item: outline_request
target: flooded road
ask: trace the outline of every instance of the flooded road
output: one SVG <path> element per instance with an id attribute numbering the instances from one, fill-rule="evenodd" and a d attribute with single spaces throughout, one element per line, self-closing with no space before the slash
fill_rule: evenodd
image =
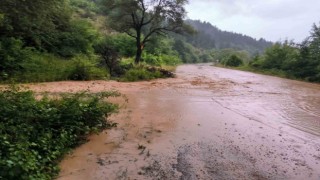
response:
<path id="1" fill-rule="evenodd" d="M 115 179 L 181 179 L 185 180 L 202 179 L 320 179 L 320 85 L 255 74 L 247 72 L 218 68 L 205 65 L 184 65 L 177 68 L 177 78 L 135 83 L 125 83 L 98 81 L 90 82 L 63 82 L 32 85 L 31 88 L 37 91 L 60 92 L 72 92 L 88 89 L 93 92 L 117 89 L 128 97 L 128 103 L 123 99 L 112 99 L 122 107 L 119 113 L 111 117 L 113 121 L 119 123 L 118 127 L 90 137 L 90 141 L 76 149 L 62 161 L 61 166 L 60 180 Z"/>

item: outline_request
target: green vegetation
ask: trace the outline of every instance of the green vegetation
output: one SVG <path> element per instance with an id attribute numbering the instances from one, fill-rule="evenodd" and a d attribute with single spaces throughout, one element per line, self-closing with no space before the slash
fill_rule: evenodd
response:
<path id="1" fill-rule="evenodd" d="M 176 66 L 181 63 L 191 63 L 212 62 L 216 59 L 223 61 L 229 57 L 230 53 L 223 55 L 224 52 L 233 47 L 232 52 L 246 63 L 254 52 L 260 52 L 271 44 L 263 40 L 256 41 L 251 38 L 238 34 L 223 32 L 210 24 L 198 21 L 184 20 L 186 14 L 184 6 L 188 1 L 153 1 L 155 6 L 150 5 L 146 6 L 147 1 L 99 0 L 95 1 L 87 0 L 54 0 L 49 2 L 42 0 L 37 0 L 30 3 L 17 0 L 2 0 L 0 4 L 0 82 L 37 82 L 67 80 L 87 80 L 117 78 L 123 79 L 127 71 L 133 68 L 129 74 L 136 70 L 135 66 L 122 63 L 128 58 L 134 58 L 133 63 L 140 63 L 158 67 L 171 66 Z M 234 43 L 230 43 L 230 39 L 234 39 Z M 155 73 L 152 77 L 159 77 Z"/>
<path id="2" fill-rule="evenodd" d="M 153 68 L 142 66 L 134 66 L 134 68 L 132 68 L 125 73 L 122 79 L 120 79 L 121 81 L 130 82 L 135 81 L 150 80 L 160 78 L 168 77 L 172 77 L 171 73 L 166 73 L 166 70 L 162 69 Z"/>
<path id="3" fill-rule="evenodd" d="M 232 55 L 226 59 L 222 62 L 224 64 L 222 65 L 234 67 L 238 67 L 242 65 L 243 65 L 243 60 L 239 58 L 239 57 L 235 55 Z"/>
<path id="4" fill-rule="evenodd" d="M 104 3 L 109 10 L 108 14 L 110 19 L 111 27 L 116 30 L 127 34 L 135 40 L 136 48 L 135 62 L 136 64 L 140 63 L 142 54 L 144 48 L 154 35 L 165 35 L 169 32 L 181 32 L 185 29 L 184 18 L 186 16 L 186 12 L 184 6 L 187 2 L 187 0 L 156 0 L 150 1 L 122 0 L 106 0 Z"/>
<path id="5" fill-rule="evenodd" d="M 310 36 L 300 44 L 288 42 L 273 44 L 262 39 L 258 40 L 239 34 L 222 31 L 208 23 L 198 21 L 184 20 L 186 13 L 184 7 L 188 0 L 156 0 L 152 1 L 136 0 L 37 0 L 31 1 L 11 0 L 0 0 L 0 83 L 14 82 L 41 82 L 67 80 L 77 80 L 114 79 L 121 81 L 140 81 L 174 76 L 167 68 L 174 69 L 178 64 L 185 63 L 218 62 L 231 67 L 259 72 L 277 74 L 285 77 L 296 78 L 320 83 L 320 29 L 317 25 L 313 26 Z M 0 92 L 0 179 L 50 179 L 58 173 L 57 164 L 64 154 L 83 141 L 88 134 L 99 131 L 113 125 L 105 119 L 118 108 L 105 101 L 105 97 L 118 95 L 114 93 L 101 93 L 97 94 L 83 93 L 71 95 L 67 94 L 55 98 L 46 96 L 36 98 L 34 93 L 29 91 L 21 91 L 14 88 Z"/>
<path id="6" fill-rule="evenodd" d="M 264 53 L 260 55 L 258 54 L 254 56 L 250 62 L 244 64 L 237 69 L 258 72 L 265 74 L 274 75 L 287 78 L 298 79 L 313 82 L 320 82 L 320 27 L 314 24 L 312 28 L 310 36 L 305 39 L 301 44 L 295 44 L 297 43 L 287 41 L 274 43 L 274 45 L 266 49 Z M 222 61 L 222 64 L 229 66 L 235 66 L 225 63 L 228 61 Z"/>
<path id="7" fill-rule="evenodd" d="M 118 93 L 112 92 L 93 94 L 88 93 L 66 94 L 58 98 L 53 98 L 45 95 L 41 98 L 36 98 L 34 93 L 13 88 L 2 92 L 0 95 L 0 148 L 0 179 L 52 179 L 58 172 L 58 162 L 68 151 L 86 140 L 86 136 L 91 133 L 98 132 L 106 128 L 116 125 L 106 120 L 109 115 L 117 110 L 118 107 L 103 100 L 111 96 L 118 96 Z"/>
<path id="8" fill-rule="evenodd" d="M 110 1 L 100 0 L 96 1 L 80 0 L 54 0 L 49 2 L 42 0 L 37 0 L 30 3 L 17 0 L 2 0 L 0 4 L 0 82 L 4 83 L 13 81 L 18 82 L 38 82 L 68 80 L 89 80 L 115 78 L 126 79 L 125 75 L 137 71 L 135 66 L 121 63 L 127 58 L 137 57 L 139 51 L 139 63 L 160 67 L 165 66 L 175 66 L 183 62 L 192 63 L 201 62 L 201 58 L 210 61 L 211 57 L 186 42 L 184 37 L 178 38 L 167 32 L 192 32 L 190 27 L 185 25 L 183 21 L 185 11 L 183 6 L 187 1 L 163 1 L 155 7 L 156 11 L 150 11 L 143 9 L 144 1 Z M 140 28 L 128 27 L 125 21 L 117 20 L 117 18 L 126 18 L 115 12 L 124 8 L 128 8 L 126 12 L 135 12 L 136 19 L 144 20 L 136 23 Z M 139 38 L 132 38 L 132 32 L 139 32 Z M 151 79 L 159 76 L 158 72 L 148 72 L 154 74 Z M 150 75 L 142 77 L 150 79 Z M 125 6 L 131 3 L 135 6 Z M 166 21 L 171 23 L 161 23 Z M 184 47 L 179 47 L 180 43 Z M 134 68 L 128 73 L 130 68 Z"/>

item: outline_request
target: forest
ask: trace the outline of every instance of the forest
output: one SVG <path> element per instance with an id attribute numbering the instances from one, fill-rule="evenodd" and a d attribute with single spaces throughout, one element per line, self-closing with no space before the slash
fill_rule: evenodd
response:
<path id="1" fill-rule="evenodd" d="M 128 23 L 118 23 L 127 21 L 126 19 L 118 20 L 114 12 L 125 10 L 121 9 L 112 9 L 111 1 L 69 0 L 58 0 L 47 2 L 40 0 L 29 2 L 25 1 L 21 3 L 17 0 L 13 1 L 5 0 L 1 2 L 0 13 L 0 82 L 40 82 L 70 80 L 117 79 L 123 81 L 128 81 L 161 77 L 161 73 L 153 73 L 142 67 L 146 65 L 162 67 L 173 66 L 183 63 L 213 62 L 234 53 L 246 62 L 250 61 L 255 54 L 261 54 L 266 47 L 270 47 L 272 43 L 263 39 L 257 40 L 244 35 L 222 31 L 206 22 L 183 19 L 186 13 L 181 11 L 181 22 L 171 19 L 181 24 L 181 28 L 167 31 L 161 31 L 149 35 L 141 29 L 141 37 L 148 37 L 141 53 L 141 59 L 140 66 L 136 66 L 134 62 L 138 48 L 134 37 L 132 37 L 132 32 L 124 31 Z M 131 76 L 141 76 L 137 78 Z M 151 25 L 147 24 L 145 28 Z"/>

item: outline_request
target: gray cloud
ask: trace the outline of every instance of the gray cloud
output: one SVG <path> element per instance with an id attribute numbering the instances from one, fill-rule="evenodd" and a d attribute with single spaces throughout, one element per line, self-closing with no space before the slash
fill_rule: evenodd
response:
<path id="1" fill-rule="evenodd" d="M 258 38 L 262 37 L 274 41 L 285 38 L 294 39 L 300 41 L 306 37 L 307 37 L 312 24 L 320 21 L 320 0 L 270 0 L 266 1 L 248 0 L 190 0 L 190 4 L 186 7 L 189 12 L 189 17 L 193 19 L 200 19 L 206 21 L 208 21 L 222 29 L 242 33 Z"/>

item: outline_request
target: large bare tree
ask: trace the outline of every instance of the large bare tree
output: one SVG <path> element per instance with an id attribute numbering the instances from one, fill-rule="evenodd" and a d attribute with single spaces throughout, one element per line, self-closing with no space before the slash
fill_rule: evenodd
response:
<path id="1" fill-rule="evenodd" d="M 120 32 L 123 32 L 136 39 L 136 52 L 135 63 L 139 63 L 141 59 L 142 52 L 145 46 L 150 40 L 153 35 L 165 35 L 169 32 L 174 32 L 178 33 L 183 31 L 184 27 L 186 27 L 184 24 L 184 20 L 186 13 L 184 6 L 189 0 L 106 0 L 105 3 L 109 11 L 108 14 L 110 19 L 109 20 L 110 27 Z"/>

